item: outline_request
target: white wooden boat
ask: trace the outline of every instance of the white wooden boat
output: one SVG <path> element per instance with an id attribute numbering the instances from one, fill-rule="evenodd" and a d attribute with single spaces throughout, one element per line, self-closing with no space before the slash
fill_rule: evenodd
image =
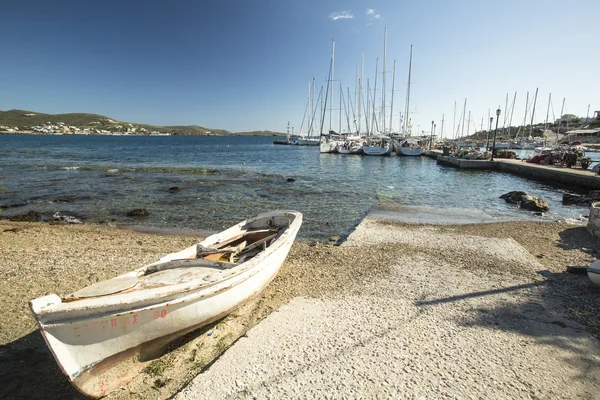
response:
<path id="1" fill-rule="evenodd" d="M 62 370 L 78 390 L 91 397 L 101 397 L 127 383 L 145 366 L 143 362 L 156 357 L 156 351 L 180 336 L 223 317 L 261 291 L 274 277 L 288 254 L 302 222 L 302 214 L 294 211 L 272 211 L 242 222 L 197 244 L 178 252 L 166 255 L 156 262 L 112 279 L 94 284 L 62 298 L 53 293 L 30 301 L 30 307 L 39 324 L 41 333 Z"/>
<path id="2" fill-rule="evenodd" d="M 591 264 L 589 268 L 587 268 L 587 273 L 590 280 L 597 285 L 600 286 L 600 260 L 596 260 Z"/>

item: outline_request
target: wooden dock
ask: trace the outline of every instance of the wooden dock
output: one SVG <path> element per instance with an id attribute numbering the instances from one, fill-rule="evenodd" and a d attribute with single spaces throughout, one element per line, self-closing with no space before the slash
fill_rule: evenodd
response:
<path id="1" fill-rule="evenodd" d="M 437 164 L 447 166 L 463 169 L 473 169 L 490 170 L 509 173 L 519 176 L 544 182 L 591 190 L 600 190 L 600 176 L 590 170 L 584 170 L 578 167 L 573 167 L 569 168 L 552 165 L 547 165 L 528 163 L 523 160 L 508 159 L 482 160 L 470 160 L 447 156 L 443 156 L 441 151 L 432 150 L 427 152 L 426 156 L 437 159 Z"/>

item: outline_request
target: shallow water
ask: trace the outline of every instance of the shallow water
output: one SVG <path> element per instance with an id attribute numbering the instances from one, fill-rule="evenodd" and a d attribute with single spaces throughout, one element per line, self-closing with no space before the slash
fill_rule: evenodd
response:
<path id="1" fill-rule="evenodd" d="M 198 229 L 216 231 L 266 210 L 279 209 L 294 209 L 304 213 L 304 223 L 299 236 L 305 239 L 325 239 L 332 235 L 346 235 L 377 203 L 393 203 L 405 206 L 422 206 L 449 209 L 470 209 L 486 213 L 496 220 L 535 219 L 550 220 L 577 218 L 588 214 L 588 208 L 561 205 L 563 189 L 507 174 L 488 171 L 465 171 L 436 165 L 436 161 L 423 157 L 367 157 L 318 153 L 318 147 L 274 146 L 272 137 L 175 137 L 0 135 L 0 206 L 25 205 L 2 209 L 3 216 L 22 214 L 34 209 L 47 216 L 59 212 L 82 217 L 91 222 L 105 221 L 163 229 Z M 511 190 L 520 190 L 545 199 L 550 205 L 550 211 L 541 217 L 506 204 L 499 196 Z M 146 208 L 151 215 L 143 218 L 127 218 L 126 212 L 135 208 Z M 168 189 L 175 186 L 182 190 L 172 194 Z"/>

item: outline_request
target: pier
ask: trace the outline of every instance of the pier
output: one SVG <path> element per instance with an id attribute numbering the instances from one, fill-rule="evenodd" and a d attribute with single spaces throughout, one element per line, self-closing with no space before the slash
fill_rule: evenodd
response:
<path id="1" fill-rule="evenodd" d="M 524 160 L 507 159 L 483 160 L 474 160 L 464 159 L 448 156 L 443 156 L 441 151 L 431 150 L 426 153 L 426 156 L 436 159 L 438 165 L 448 166 L 463 169 L 471 169 L 490 170 L 509 173 L 519 176 L 549 183 L 566 185 L 588 190 L 600 190 L 600 176 L 590 170 L 586 170 L 576 167 L 567 168 L 554 165 L 547 165 L 528 163 Z"/>

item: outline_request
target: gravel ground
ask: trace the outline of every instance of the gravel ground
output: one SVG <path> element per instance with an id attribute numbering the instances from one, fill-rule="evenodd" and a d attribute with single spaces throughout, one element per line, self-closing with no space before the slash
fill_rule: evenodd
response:
<path id="1" fill-rule="evenodd" d="M 559 300 L 548 297 L 549 289 L 542 273 L 546 268 L 514 240 L 476 236 L 459 232 L 486 228 L 425 226 L 384 223 L 366 219 L 343 246 L 362 250 L 367 245 L 387 244 L 394 255 L 393 265 L 387 276 L 360 282 L 360 293 L 333 299 L 295 298 L 250 331 L 207 370 L 174 398 L 181 400 L 198 399 L 311 398 L 597 398 L 600 391 L 600 343 L 587 332 L 584 326 L 561 315 Z M 397 252 L 397 245 L 405 245 L 404 251 Z"/>
<path id="2" fill-rule="evenodd" d="M 156 367 L 139 375 L 126 387 L 109 395 L 107 399 L 169 399 L 195 377 L 192 383 L 177 395 L 181 398 L 235 398 L 386 397 L 401 398 L 442 396 L 497 398 L 598 398 L 598 342 L 590 333 L 600 339 L 600 288 L 593 286 L 585 276 L 564 273 L 565 265 L 587 265 L 600 255 L 600 243 L 582 227 L 558 223 L 521 222 L 436 226 L 365 220 L 342 247 L 296 242 L 278 276 L 261 294 L 228 317 L 175 343 L 167 354 L 151 363 Z M 45 224 L 0 221 L 0 300 L 5 313 L 0 314 L 0 398 L 57 399 L 81 397 L 61 374 L 37 330 L 26 301 L 48 293 L 66 294 L 99 280 L 109 278 L 198 241 L 200 237 L 159 235 L 93 226 L 53 226 Z"/>

